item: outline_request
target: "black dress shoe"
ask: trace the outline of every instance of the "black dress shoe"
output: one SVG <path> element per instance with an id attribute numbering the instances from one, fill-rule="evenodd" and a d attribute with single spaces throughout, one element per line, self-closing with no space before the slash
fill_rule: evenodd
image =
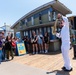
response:
<path id="1" fill-rule="evenodd" d="M 62 68 L 63 70 L 66 69 L 64 66 Z"/>
<path id="2" fill-rule="evenodd" d="M 65 70 L 63 71 L 69 72 L 73 70 L 73 68 L 72 68 L 69 70 L 66 69 L 66 68 L 62 70 Z"/>

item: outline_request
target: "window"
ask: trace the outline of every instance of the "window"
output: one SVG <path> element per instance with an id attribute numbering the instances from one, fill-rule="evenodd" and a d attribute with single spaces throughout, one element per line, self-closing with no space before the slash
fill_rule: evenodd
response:
<path id="1" fill-rule="evenodd" d="M 73 20 L 71 20 L 71 25 L 73 25 Z"/>
<path id="2" fill-rule="evenodd" d="M 39 27 L 39 32 L 43 33 L 42 32 L 42 29 L 40 28 Z"/>
<path id="3" fill-rule="evenodd" d="M 26 36 L 28 36 L 28 31 L 26 31 Z"/>
<path id="4" fill-rule="evenodd" d="M 39 20 L 41 20 L 41 12 L 39 15 Z"/>
<path id="5" fill-rule="evenodd" d="M 34 15 L 34 19 L 39 17 L 39 13 L 37 13 Z"/>
<path id="6" fill-rule="evenodd" d="M 27 26 L 27 19 L 25 19 L 25 23 Z"/>
<path id="7" fill-rule="evenodd" d="M 25 20 L 24 20 L 21 21 L 23 26 L 25 24 Z"/>
<path id="8" fill-rule="evenodd" d="M 24 32 L 24 36 L 26 36 L 25 31 Z"/>
<path id="9" fill-rule="evenodd" d="M 28 23 L 30 20 L 31 22 L 31 17 L 27 18 Z"/>
<path id="10" fill-rule="evenodd" d="M 44 31 L 44 33 L 47 31 L 45 26 Z"/>
<path id="11" fill-rule="evenodd" d="M 61 13 L 55 10 L 54 9 L 52 13 L 53 21 L 56 20 L 58 12 L 59 13 Z"/>
<path id="12" fill-rule="evenodd" d="M 34 17 L 34 18 L 38 18 L 40 16 L 44 15 L 48 13 L 48 10 L 51 11 L 52 11 L 52 8 L 49 9 L 50 8 L 43 10 L 42 11 L 35 14 Z"/>
<path id="13" fill-rule="evenodd" d="M 42 23 L 42 17 L 41 19 L 42 14 L 40 12 L 39 17 L 39 21 L 41 25 Z"/>
<path id="14" fill-rule="evenodd" d="M 38 29 L 36 29 L 36 33 L 38 36 Z"/>
<path id="15" fill-rule="evenodd" d="M 54 10 L 51 8 L 49 8 L 49 11 L 52 12 Z"/>
<path id="16" fill-rule="evenodd" d="M 30 29 L 30 39 L 32 36 L 32 31 Z"/>
<path id="17" fill-rule="evenodd" d="M 46 10 L 41 11 L 42 15 L 43 15 L 47 14 L 49 9 L 44 9 Z"/>
<path id="18" fill-rule="evenodd" d="M 48 33 L 50 33 L 50 27 L 47 28 Z"/>
<path id="19" fill-rule="evenodd" d="M 34 25 L 34 18 L 32 16 L 31 19 L 32 25 Z"/>
<path id="20" fill-rule="evenodd" d="M 54 10 L 53 15 L 53 20 L 56 20 L 56 12 Z"/>
<path id="21" fill-rule="evenodd" d="M 48 12 L 48 18 L 50 22 L 51 20 L 51 14 L 49 10 Z"/>

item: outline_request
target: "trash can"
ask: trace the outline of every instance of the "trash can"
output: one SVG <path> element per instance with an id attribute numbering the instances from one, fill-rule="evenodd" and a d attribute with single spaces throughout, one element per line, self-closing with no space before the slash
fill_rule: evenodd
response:
<path id="1" fill-rule="evenodd" d="M 74 54 L 74 58 L 76 58 L 76 44 L 74 44 L 73 47 Z"/>

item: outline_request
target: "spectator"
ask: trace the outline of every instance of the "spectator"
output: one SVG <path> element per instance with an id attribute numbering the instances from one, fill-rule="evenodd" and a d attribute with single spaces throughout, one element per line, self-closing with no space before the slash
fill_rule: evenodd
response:
<path id="1" fill-rule="evenodd" d="M 40 52 L 40 53 L 44 53 L 43 46 L 43 36 L 39 31 L 38 33 L 38 37 L 37 35 L 38 40 L 38 44 Z"/>
<path id="2" fill-rule="evenodd" d="M 48 33 L 46 32 L 44 36 L 44 40 L 45 48 L 45 53 L 48 53 L 48 49 L 49 37 Z"/>
<path id="3" fill-rule="evenodd" d="M 12 40 L 12 48 L 15 56 L 16 52 L 16 43 L 14 37 Z"/>
<path id="4" fill-rule="evenodd" d="M 2 50 L 3 56 L 2 57 L 2 61 L 5 61 L 5 53 L 6 55 L 5 48 L 5 40 L 4 31 L 2 31 L 2 43 L 3 45 Z"/>
<path id="5" fill-rule="evenodd" d="M 6 57 L 9 61 L 9 57 L 11 53 L 12 60 L 14 57 L 12 48 L 12 44 L 10 36 L 7 36 L 6 38 L 5 45 L 6 53 Z"/>
<path id="6" fill-rule="evenodd" d="M 37 36 L 34 30 L 32 33 L 32 38 L 31 42 L 33 47 L 33 54 L 35 54 L 35 47 L 36 49 L 36 54 L 38 54 L 38 49 L 37 42 L 38 38 L 37 40 Z"/>
<path id="7" fill-rule="evenodd" d="M 29 39 L 27 35 L 24 40 L 24 42 L 26 49 L 27 53 L 29 53 Z"/>
<path id="8" fill-rule="evenodd" d="M 0 65 L 1 63 L 3 54 L 2 49 L 3 46 L 2 41 L 2 32 L 0 32 Z"/>

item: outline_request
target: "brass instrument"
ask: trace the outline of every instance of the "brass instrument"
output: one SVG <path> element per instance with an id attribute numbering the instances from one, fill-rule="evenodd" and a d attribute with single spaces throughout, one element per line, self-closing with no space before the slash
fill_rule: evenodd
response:
<path id="1" fill-rule="evenodd" d="M 63 19 L 61 18 L 57 19 L 56 20 L 54 26 L 52 28 L 52 34 L 55 35 L 56 35 L 57 31 L 57 27 L 60 28 L 60 26 L 62 23 Z"/>
<path id="2" fill-rule="evenodd" d="M 51 27 L 52 29 L 52 34 L 55 35 L 56 35 L 57 27 L 58 20 L 57 18 L 53 27 Z"/>

